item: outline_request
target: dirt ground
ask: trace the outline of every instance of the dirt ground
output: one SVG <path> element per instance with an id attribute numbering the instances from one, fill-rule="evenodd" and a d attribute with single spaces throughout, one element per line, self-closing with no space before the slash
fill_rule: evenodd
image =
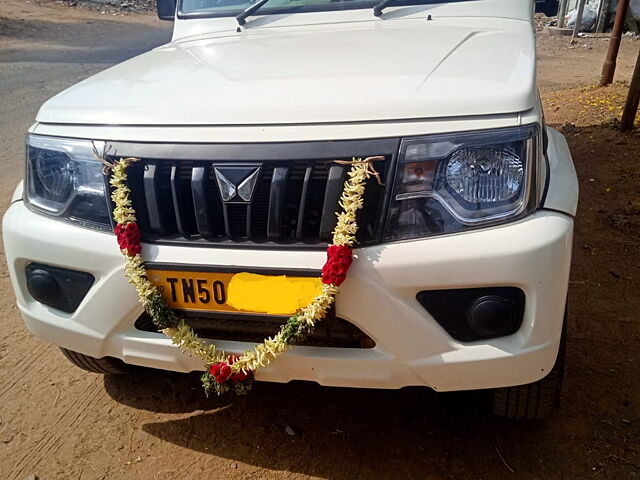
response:
<path id="1" fill-rule="evenodd" d="M 485 413 L 479 393 L 438 394 L 417 388 L 389 391 L 323 388 L 312 384 L 258 384 L 250 397 L 205 400 L 196 375 L 180 375 L 146 370 L 132 376 L 108 377 L 86 373 L 70 365 L 55 348 L 29 335 L 16 310 L 4 262 L 0 283 L 0 478 L 23 480 L 32 473 L 41 479 L 425 479 L 631 479 L 640 477 L 640 390 L 637 373 L 640 367 L 640 294 L 640 133 L 621 136 L 614 128 L 627 88 L 623 82 L 604 89 L 589 86 L 596 83 L 607 46 L 606 38 L 586 38 L 573 45 L 567 39 L 539 36 L 539 78 L 548 121 L 567 136 L 580 179 L 581 199 L 578 213 L 570 289 L 568 367 L 560 408 L 548 423 L 520 423 L 497 420 Z M 92 12 L 19 0 L 4 0 L 0 5 L 0 115 L 0 199 L 3 211 L 21 174 L 23 133 L 43 99 L 94 72 L 136 53 L 130 44 L 168 33 L 150 16 L 109 17 Z M 628 80 L 640 42 L 624 41 L 616 80 Z"/>

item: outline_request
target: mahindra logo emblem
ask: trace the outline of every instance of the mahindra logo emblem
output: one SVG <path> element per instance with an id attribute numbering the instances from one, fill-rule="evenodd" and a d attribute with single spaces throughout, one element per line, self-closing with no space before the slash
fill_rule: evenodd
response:
<path id="1" fill-rule="evenodd" d="M 260 175 L 261 165 L 213 165 L 216 180 L 223 203 L 250 203 L 252 199 L 256 185 Z"/>

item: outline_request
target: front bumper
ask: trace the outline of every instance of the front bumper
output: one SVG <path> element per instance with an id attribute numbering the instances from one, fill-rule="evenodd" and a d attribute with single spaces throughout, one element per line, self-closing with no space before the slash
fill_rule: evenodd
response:
<path id="1" fill-rule="evenodd" d="M 323 385 L 378 388 L 397 388 L 413 385 L 424 385 L 440 391 L 492 388 L 534 382 L 547 374 L 555 362 L 561 333 L 571 258 L 573 219 L 563 213 L 541 210 L 525 219 L 505 226 L 454 235 L 368 247 L 356 250 L 356 259 L 336 301 L 337 315 L 356 325 L 377 343 L 373 349 L 348 349 L 313 347 L 296 347 L 258 374 L 258 380 L 285 382 L 296 379 L 315 381 Z M 123 260 L 113 235 L 80 228 L 33 213 L 20 201 L 12 203 L 3 220 L 5 250 L 18 305 L 29 329 L 43 340 L 94 357 L 112 356 L 131 364 L 183 372 L 203 369 L 201 362 L 180 352 L 164 335 L 136 330 L 133 325 L 142 311 L 134 290 L 122 273 Z M 523 324 L 517 333 L 506 337 L 470 343 L 457 342 L 446 333 L 415 299 L 417 291 L 486 286 L 512 286 L 521 288 L 526 296 Z M 143 253 L 146 260 L 163 263 L 224 265 L 273 268 L 320 268 L 326 255 L 323 251 L 247 250 L 145 245 Z M 97 280 L 74 314 L 66 314 L 35 301 L 26 290 L 25 266 L 31 261 L 92 273 Z M 227 352 L 240 353 L 251 346 L 245 342 L 216 342 Z"/>

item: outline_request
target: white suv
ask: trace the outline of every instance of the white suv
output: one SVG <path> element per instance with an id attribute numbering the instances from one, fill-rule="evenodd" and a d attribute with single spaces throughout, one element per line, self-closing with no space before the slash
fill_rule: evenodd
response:
<path id="1" fill-rule="evenodd" d="M 196 332 L 230 352 L 240 353 L 275 332 L 287 317 L 235 309 L 226 302 L 229 279 L 238 272 L 305 277 L 318 275 L 332 231 L 347 166 L 332 160 L 381 155 L 386 159 L 376 165 L 384 183 L 368 182 L 353 266 L 330 315 L 305 342 L 259 373 L 257 380 L 284 382 L 297 379 L 333 386 L 379 388 L 427 386 L 439 391 L 492 389 L 495 413 L 516 418 L 539 418 L 548 414 L 557 398 L 562 378 L 565 313 L 578 185 L 566 140 L 545 124 L 537 89 L 532 0 L 382 0 L 258 0 L 158 0 L 159 16 L 175 20 L 172 42 L 95 75 L 44 103 L 27 137 L 26 178 L 16 191 L 3 223 L 5 250 L 18 305 L 30 331 L 57 346 L 78 366 L 101 373 L 122 373 L 131 365 L 185 372 L 203 369 L 199 360 L 185 355 L 154 327 L 122 273 L 123 261 L 114 236 L 108 187 L 94 149 L 115 157 L 139 157 L 128 176 L 143 236 L 143 256 L 153 279 Z M 243 198 L 220 195 L 221 175 L 236 187 L 245 182 Z"/>

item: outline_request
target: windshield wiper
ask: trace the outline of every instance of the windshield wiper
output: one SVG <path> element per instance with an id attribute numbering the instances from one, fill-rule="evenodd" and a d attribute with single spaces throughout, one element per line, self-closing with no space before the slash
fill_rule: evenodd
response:
<path id="1" fill-rule="evenodd" d="M 382 13 L 383 9 L 387 7 L 387 6 L 395 1 L 396 0 L 381 0 L 380 2 L 375 5 L 374 6 L 374 16 L 379 17 L 383 14 Z"/>
<path id="2" fill-rule="evenodd" d="M 259 0 L 259 1 L 247 8 L 235 17 L 240 27 L 246 23 L 246 18 L 251 15 L 256 11 L 266 4 L 269 0 Z"/>

